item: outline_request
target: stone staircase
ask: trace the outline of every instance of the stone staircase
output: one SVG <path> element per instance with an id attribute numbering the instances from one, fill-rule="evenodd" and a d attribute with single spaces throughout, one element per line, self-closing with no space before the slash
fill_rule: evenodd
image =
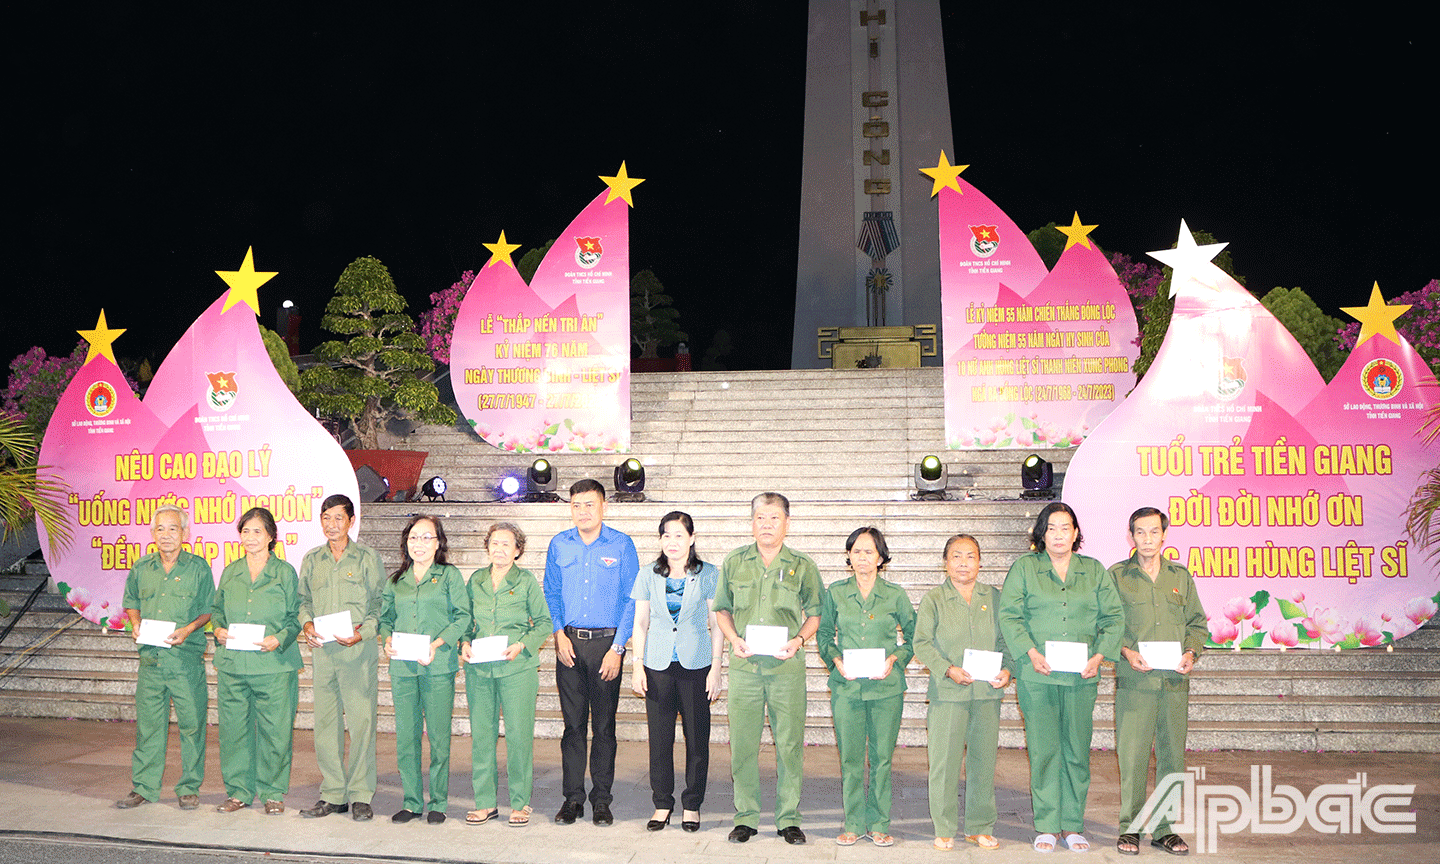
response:
<path id="1" fill-rule="evenodd" d="M 844 539 L 856 526 L 875 525 L 887 535 L 893 559 L 886 573 L 916 601 L 942 578 L 940 552 L 946 538 L 960 531 L 977 536 L 982 548 L 982 581 L 1000 584 L 1039 505 L 1019 499 L 1018 465 L 1025 452 L 944 451 L 941 379 L 937 369 L 650 374 L 634 376 L 632 452 L 647 465 L 646 502 L 607 504 L 606 522 L 635 538 L 643 566 L 657 554 L 658 518 L 673 508 L 693 515 L 701 556 L 717 563 L 729 549 L 751 542 L 748 505 L 754 493 L 774 489 L 792 500 L 789 545 L 814 557 L 827 584 L 844 576 Z M 1390 651 L 1210 652 L 1193 677 L 1189 744 L 1195 749 L 1440 751 L 1440 629 L 1426 626 Z M 133 720 L 134 650 L 128 636 L 104 633 L 75 615 L 55 595 L 43 595 L 0 649 L 0 714 Z M 528 535 L 529 547 L 519 563 L 540 575 L 549 538 L 570 526 L 567 505 L 495 503 L 497 482 L 508 474 L 523 474 L 533 455 L 498 452 L 462 429 L 426 427 L 409 436 L 408 447 L 429 451 L 426 475 L 442 474 L 450 485 L 447 502 L 368 505 L 362 515 L 361 540 L 377 548 L 390 568 L 399 562 L 398 532 L 413 513 L 435 514 L 446 526 L 453 561 L 467 574 L 484 563 L 481 539 L 488 524 L 502 519 L 518 523 Z M 826 677 L 811 644 L 807 649 L 809 705 L 808 743 L 833 744 Z M 953 501 L 911 502 L 913 465 L 926 453 L 938 453 L 949 467 Z M 592 476 L 609 487 L 619 455 L 553 453 L 562 493 L 574 480 Z M 924 745 L 926 671 L 911 664 L 901 744 Z M 548 643 L 543 653 L 537 736 L 559 737 L 562 726 L 553 676 L 554 655 Z M 628 689 L 628 662 L 618 721 L 621 738 L 645 739 L 644 706 Z M 1095 746 L 1113 748 L 1113 675 L 1106 671 L 1096 712 Z M 45 572 L 33 563 L 20 572 L 0 577 L 0 592 L 15 606 Z M 1023 730 L 1012 688 L 1002 707 L 1001 746 L 1023 747 Z M 313 726 L 307 656 L 296 726 Z M 381 670 L 381 729 L 394 730 L 388 678 Z M 724 694 L 714 708 L 713 740 L 728 741 Z M 462 681 L 457 689 L 454 732 L 469 733 Z M 1058 450 L 1041 453 L 1062 473 L 1070 451 Z"/>

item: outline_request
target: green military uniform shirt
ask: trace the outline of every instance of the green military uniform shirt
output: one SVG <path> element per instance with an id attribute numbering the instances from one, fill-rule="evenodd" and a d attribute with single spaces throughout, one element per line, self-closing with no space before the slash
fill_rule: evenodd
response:
<path id="1" fill-rule="evenodd" d="M 1123 604 L 1124 620 L 1123 647 L 1136 651 L 1140 641 L 1165 641 L 1180 642 L 1182 651 L 1190 650 L 1198 658 L 1203 650 L 1208 633 L 1206 618 L 1193 578 L 1186 568 L 1163 558 L 1154 582 L 1141 568 L 1137 554 L 1112 566 L 1108 571 L 1114 579 Z M 1156 670 L 1146 673 L 1136 671 L 1123 658 L 1116 661 L 1117 686 L 1141 689 L 1160 689 L 1164 686 L 1177 686 L 1189 678 L 1173 670 Z"/>
<path id="2" fill-rule="evenodd" d="M 514 660 L 470 664 L 473 673 L 482 677 L 505 677 L 538 668 L 540 647 L 554 630 L 542 589 L 534 574 L 523 568 L 512 566 L 502 579 L 498 590 L 493 586 L 490 566 L 472 572 L 468 585 L 469 607 L 472 622 L 463 640 L 469 642 L 481 638 L 505 635 L 509 645 L 519 642 L 525 647 Z"/>
<path id="3" fill-rule="evenodd" d="M 299 574 L 299 623 L 302 627 L 318 616 L 349 610 L 353 623 L 359 625 L 362 642 L 348 647 L 358 650 L 378 635 L 382 590 L 386 575 L 378 553 L 370 547 L 349 540 L 339 560 L 335 559 L 327 543 L 310 550 L 303 559 Z M 337 654 L 347 651 L 347 647 L 333 641 L 317 649 Z"/>
<path id="4" fill-rule="evenodd" d="M 823 596 L 821 620 L 817 636 L 818 651 L 826 667 L 831 670 L 829 685 L 832 693 L 862 700 L 874 700 L 902 694 L 906 689 L 904 670 L 914 653 L 915 613 L 907 595 L 902 589 L 878 576 L 868 598 L 863 598 L 855 576 L 831 584 Z M 847 680 L 836 667 L 835 659 L 843 659 L 844 649 L 882 648 L 887 656 L 896 655 L 896 660 L 886 678 Z M 897 645 L 897 631 L 902 637 Z"/>
<path id="5" fill-rule="evenodd" d="M 756 543 L 732 551 L 724 560 L 717 586 L 713 610 L 731 614 L 736 631 L 742 640 L 749 624 L 787 627 L 789 638 L 794 639 L 807 619 L 821 615 L 823 590 L 817 566 L 809 556 L 783 545 L 767 568 Z M 730 668 L 764 674 L 804 674 L 805 665 L 803 649 L 784 661 L 772 656 L 737 657 L 731 647 Z"/>
<path id="6" fill-rule="evenodd" d="M 139 559 L 128 573 L 123 594 L 122 608 L 139 610 L 142 619 L 173 621 L 178 629 L 211 612 L 215 590 L 212 568 L 202 558 L 182 549 L 170 571 L 166 573 L 159 552 L 151 553 Z M 206 635 L 203 627 L 195 630 L 179 645 L 169 648 L 145 645 L 138 646 L 141 665 L 173 670 L 202 661 L 206 646 Z"/>
<path id="7" fill-rule="evenodd" d="M 1088 656 L 1099 654 L 1110 660 L 1118 659 L 1123 627 L 1123 612 L 1114 580 L 1096 559 L 1078 554 L 1071 554 L 1066 580 L 1059 579 L 1047 552 L 1043 551 L 1022 555 L 1011 566 L 1001 592 L 1000 621 L 1002 635 L 1023 681 L 1063 686 L 1098 683 L 1098 678 L 1082 679 L 1078 673 L 1054 672 L 1048 676 L 1036 672 L 1027 655 L 1033 647 L 1043 654 L 1046 641 L 1082 642 L 1088 644 Z"/>
<path id="8" fill-rule="evenodd" d="M 236 675 L 261 675 L 300 670 L 303 665 L 296 639 L 300 628 L 298 620 L 298 579 L 294 568 L 288 563 L 271 554 L 258 578 L 251 580 L 247 558 L 243 556 L 224 568 L 215 594 L 211 620 L 214 627 L 228 629 L 232 623 L 264 624 L 266 637 L 273 636 L 279 640 L 279 647 L 272 652 L 227 649 L 217 644 L 214 663 L 217 670 Z"/>
<path id="9" fill-rule="evenodd" d="M 453 677 L 459 667 L 457 646 L 460 639 L 470 629 L 471 619 L 469 597 L 463 576 L 456 566 L 432 564 L 420 583 L 416 584 L 413 568 L 408 568 L 397 580 L 387 579 L 383 588 L 379 635 L 382 641 L 394 632 L 426 634 L 431 640 L 440 639 L 445 643 L 437 647 L 435 659 L 426 667 L 415 661 L 390 659 L 389 669 L 391 677 L 448 674 Z"/>
<path id="10" fill-rule="evenodd" d="M 965 649 L 1001 652 L 1003 668 L 1015 672 L 1016 660 L 1006 652 L 1006 645 L 999 623 L 1000 591 L 993 586 L 977 583 L 973 586 L 971 599 L 968 604 L 948 578 L 930 591 L 921 600 L 915 630 L 915 657 L 931 671 L 927 697 L 930 701 L 959 702 L 1002 699 L 1005 690 L 979 681 L 969 685 L 958 684 L 945 674 L 950 666 L 963 667 Z"/>

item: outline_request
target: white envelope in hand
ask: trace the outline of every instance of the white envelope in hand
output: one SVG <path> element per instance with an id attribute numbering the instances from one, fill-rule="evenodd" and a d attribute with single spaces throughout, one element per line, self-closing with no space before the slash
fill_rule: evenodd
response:
<path id="1" fill-rule="evenodd" d="M 350 609 L 339 612 L 315 617 L 312 621 L 313 628 L 322 643 L 334 642 L 337 638 L 350 639 L 356 635 Z"/>
<path id="2" fill-rule="evenodd" d="M 1181 643 L 1177 641 L 1143 641 L 1137 643 L 1139 651 L 1145 663 L 1155 670 L 1163 670 L 1172 671 L 1177 669 L 1181 662 L 1182 656 Z"/>
<path id="3" fill-rule="evenodd" d="M 978 682 L 989 682 L 999 677 L 1003 664 L 1003 658 L 1001 652 L 980 650 L 967 648 L 964 652 L 962 668 L 971 678 Z"/>
<path id="4" fill-rule="evenodd" d="M 749 624 L 746 628 L 744 639 L 753 654 L 775 656 L 785 649 L 786 644 L 790 638 L 787 627 L 779 626 Z"/>
<path id="5" fill-rule="evenodd" d="M 867 649 L 843 649 L 842 658 L 845 670 L 852 678 L 861 679 L 874 679 L 883 677 L 886 657 L 884 648 L 871 648 Z"/>
<path id="6" fill-rule="evenodd" d="M 479 663 L 503 661 L 509 646 L 507 637 L 503 635 L 474 639 L 470 644 L 470 663 Z"/>
<path id="7" fill-rule="evenodd" d="M 1051 641 L 1047 640 L 1045 644 L 1045 658 L 1053 672 L 1066 672 L 1083 673 L 1090 657 L 1087 643 L 1062 641 Z"/>
<path id="8" fill-rule="evenodd" d="M 391 646 L 395 652 L 395 659 L 415 661 L 424 661 L 429 659 L 431 638 L 424 634 L 418 634 L 395 632 L 391 634 Z"/>
<path id="9" fill-rule="evenodd" d="M 176 622 L 151 619 L 141 619 L 136 640 L 138 644 L 147 645 L 168 649 L 172 647 L 165 639 L 173 634 L 176 629 Z"/>
<path id="10" fill-rule="evenodd" d="M 247 623 L 231 623 L 227 628 L 227 640 L 225 646 L 228 650 L 257 651 L 261 650 L 258 643 L 265 638 L 265 626 L 261 624 Z"/>

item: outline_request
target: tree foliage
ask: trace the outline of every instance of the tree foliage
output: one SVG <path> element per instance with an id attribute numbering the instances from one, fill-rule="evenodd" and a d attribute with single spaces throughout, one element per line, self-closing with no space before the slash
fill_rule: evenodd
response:
<path id="1" fill-rule="evenodd" d="M 720 329 L 714 333 L 701 361 L 700 368 L 705 371 L 715 371 L 728 369 L 724 359 L 726 355 L 731 354 L 735 348 L 728 330 Z"/>
<path id="2" fill-rule="evenodd" d="M 408 417 L 422 422 L 446 424 L 455 422 L 454 411 L 440 403 L 437 388 L 421 376 L 433 370 L 435 365 L 410 316 L 404 313 L 407 303 L 399 293 L 387 269 L 379 260 L 368 256 L 354 260 L 340 276 L 321 322 L 322 328 L 342 338 L 321 343 L 314 353 L 329 365 L 317 365 L 302 373 L 300 401 L 322 415 L 347 419 L 354 424 L 361 448 L 377 449 L 380 429 L 393 417 Z"/>
<path id="3" fill-rule="evenodd" d="M 450 352 L 455 321 L 464 298 L 476 275 L 475 271 L 465 270 L 459 279 L 448 288 L 430 295 L 432 307 L 420 316 L 420 334 L 431 356 L 437 363 L 448 364 L 450 360 Z"/>
<path id="4" fill-rule="evenodd" d="M 0 520 L 3 524 L 3 536 L 7 540 L 13 532 L 25 528 L 38 516 L 48 535 L 52 555 L 58 555 L 71 544 L 73 534 L 69 518 L 64 508 L 68 488 L 61 479 L 36 465 L 39 449 L 38 438 L 20 418 L 0 411 Z"/>
<path id="5" fill-rule="evenodd" d="M 673 308 L 673 300 L 665 292 L 662 284 L 651 270 L 647 269 L 634 274 L 630 284 L 630 326 L 632 341 L 641 351 L 641 358 L 654 358 L 658 347 L 674 344 L 690 337 L 678 327 L 679 311 Z"/>
<path id="6" fill-rule="evenodd" d="M 261 337 L 271 361 L 280 377 L 292 394 L 298 394 L 300 386 L 298 366 L 290 356 L 289 349 L 283 338 L 276 332 L 262 325 L 259 328 Z"/>
<path id="7" fill-rule="evenodd" d="M 1327 384 L 1340 369 L 1348 352 L 1341 351 L 1336 340 L 1336 334 L 1342 324 L 1339 320 L 1328 315 L 1299 287 L 1291 289 L 1276 287 L 1266 294 L 1260 301 L 1287 329 L 1311 358 Z"/>
<path id="8" fill-rule="evenodd" d="M 1064 251 L 1066 238 L 1064 234 L 1057 229 L 1057 223 L 1052 221 L 1046 225 L 1028 232 L 1027 237 L 1041 258 L 1047 269 L 1053 269 Z"/>
<path id="9" fill-rule="evenodd" d="M 1390 305 L 1406 304 L 1412 307 L 1394 321 L 1396 328 L 1430 367 L 1432 373 L 1440 374 L 1440 280 L 1432 280 L 1422 288 L 1401 295 L 1388 301 Z M 1357 320 L 1339 328 L 1336 338 L 1340 348 L 1346 354 L 1353 349 L 1360 331 L 1360 324 Z"/>
<path id="10" fill-rule="evenodd" d="M 1141 333 L 1141 352 L 1134 366 L 1138 381 L 1153 363 L 1156 355 L 1164 340 L 1174 308 L 1174 301 L 1169 297 L 1173 273 L 1170 267 L 1162 267 L 1163 276 L 1154 296 L 1143 307 L 1144 324 Z M 1221 251 L 1211 262 L 1244 286 L 1245 279 L 1234 272 L 1232 257 L 1228 251 Z M 1198 246 L 1216 243 L 1216 239 L 1206 231 L 1192 231 L 1193 240 Z"/>
<path id="11" fill-rule="evenodd" d="M 552 239 L 539 248 L 533 248 L 525 253 L 515 265 L 516 269 L 526 284 L 530 284 L 536 271 L 557 240 Z"/>

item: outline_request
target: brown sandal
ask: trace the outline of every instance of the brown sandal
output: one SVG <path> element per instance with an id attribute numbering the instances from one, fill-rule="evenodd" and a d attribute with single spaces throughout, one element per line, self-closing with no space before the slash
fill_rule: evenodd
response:
<path id="1" fill-rule="evenodd" d="M 232 797 L 227 797 L 224 802 L 216 807 L 217 812 L 224 813 L 232 813 L 250 806 L 248 803 Z"/>
<path id="2" fill-rule="evenodd" d="M 468 824 L 475 825 L 484 824 L 489 821 L 498 817 L 498 808 L 492 808 L 486 811 L 476 810 L 468 811 L 464 821 Z"/>
<path id="3" fill-rule="evenodd" d="M 519 810 L 512 810 L 508 823 L 512 827 L 522 827 L 529 824 L 533 809 L 529 804 Z"/>

